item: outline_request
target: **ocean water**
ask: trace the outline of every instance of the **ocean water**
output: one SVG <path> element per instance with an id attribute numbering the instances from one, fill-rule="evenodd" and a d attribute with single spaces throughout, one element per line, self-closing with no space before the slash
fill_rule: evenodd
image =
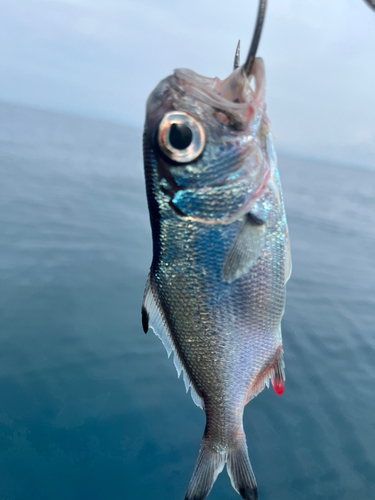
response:
<path id="1" fill-rule="evenodd" d="M 97 500 L 182 499 L 195 463 L 204 426 L 204 414 L 192 402 L 159 340 L 151 333 L 144 335 L 139 318 L 143 289 L 151 257 L 151 239 L 142 173 L 141 131 L 114 124 L 55 114 L 3 103 L 0 108 L 0 500 Z M 375 494 L 375 172 L 280 157 L 279 161 L 292 243 L 293 273 L 289 283 L 283 330 L 287 381 L 283 397 L 277 397 L 272 390 L 266 390 L 246 407 L 244 421 L 250 457 L 259 485 L 259 500 L 370 500 Z M 211 500 L 238 499 L 224 470 L 210 494 Z"/>

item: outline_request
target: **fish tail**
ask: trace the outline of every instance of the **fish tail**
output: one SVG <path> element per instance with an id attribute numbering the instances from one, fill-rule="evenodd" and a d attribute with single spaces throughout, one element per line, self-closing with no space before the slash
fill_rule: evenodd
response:
<path id="1" fill-rule="evenodd" d="M 204 500 L 210 492 L 214 483 L 226 464 L 229 476 L 233 487 L 241 496 L 245 500 L 258 500 L 257 487 L 255 477 L 249 460 L 245 434 L 243 433 L 236 447 L 232 447 L 229 451 L 221 453 L 215 451 L 204 436 L 201 445 L 196 465 L 185 496 L 185 500 Z"/>
<path id="2" fill-rule="evenodd" d="M 185 500 L 203 500 L 208 496 L 217 477 L 224 467 L 226 462 L 227 454 L 225 453 L 218 453 L 208 445 L 207 439 L 203 437 L 196 465 L 185 496 Z"/>
<path id="3" fill-rule="evenodd" d="M 257 500 L 258 498 L 256 480 L 249 460 L 245 434 L 243 434 L 242 439 L 239 441 L 238 446 L 230 450 L 227 457 L 227 470 L 233 487 L 240 495 L 244 500 Z"/>

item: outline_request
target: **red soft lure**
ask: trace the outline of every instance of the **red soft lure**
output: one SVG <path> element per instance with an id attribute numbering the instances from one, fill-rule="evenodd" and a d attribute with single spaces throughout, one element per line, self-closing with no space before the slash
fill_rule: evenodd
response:
<path id="1" fill-rule="evenodd" d="M 272 381 L 272 385 L 276 394 L 279 396 L 281 396 L 284 392 L 284 381 L 281 377 L 280 379 L 276 379 Z"/>

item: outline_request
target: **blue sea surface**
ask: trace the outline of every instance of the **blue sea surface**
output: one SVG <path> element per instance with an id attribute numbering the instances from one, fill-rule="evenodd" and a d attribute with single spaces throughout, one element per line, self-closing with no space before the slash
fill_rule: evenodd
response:
<path id="1" fill-rule="evenodd" d="M 1 102 L 0 109 L 0 500 L 97 500 L 182 499 L 195 464 L 205 421 L 203 412 L 193 404 L 159 340 L 151 332 L 145 336 L 141 328 L 140 313 L 144 284 L 151 259 L 151 240 L 142 169 L 141 131 L 126 126 L 40 111 Z M 292 244 L 293 272 L 288 288 L 283 334 L 287 380 L 283 397 L 276 396 L 272 389 L 264 391 L 246 407 L 244 421 L 251 461 L 259 485 L 259 500 L 370 500 L 375 496 L 375 172 L 282 157 L 279 161 Z M 221 473 L 210 495 L 211 500 L 238 499 L 225 472 Z"/>

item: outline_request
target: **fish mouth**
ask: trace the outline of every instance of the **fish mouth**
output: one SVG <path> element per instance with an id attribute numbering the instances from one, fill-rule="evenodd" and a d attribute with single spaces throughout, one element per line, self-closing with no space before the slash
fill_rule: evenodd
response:
<path id="1" fill-rule="evenodd" d="M 245 129 L 254 118 L 258 122 L 263 114 L 265 98 L 265 77 L 264 64 L 262 58 L 256 58 L 250 75 L 248 77 L 241 67 L 237 68 L 225 80 L 221 80 L 217 77 L 211 78 L 200 75 L 189 69 L 176 69 L 174 72 L 178 85 L 182 91 L 191 98 L 213 108 L 216 112 L 216 118 L 224 124 L 236 124 L 235 128 Z"/>

